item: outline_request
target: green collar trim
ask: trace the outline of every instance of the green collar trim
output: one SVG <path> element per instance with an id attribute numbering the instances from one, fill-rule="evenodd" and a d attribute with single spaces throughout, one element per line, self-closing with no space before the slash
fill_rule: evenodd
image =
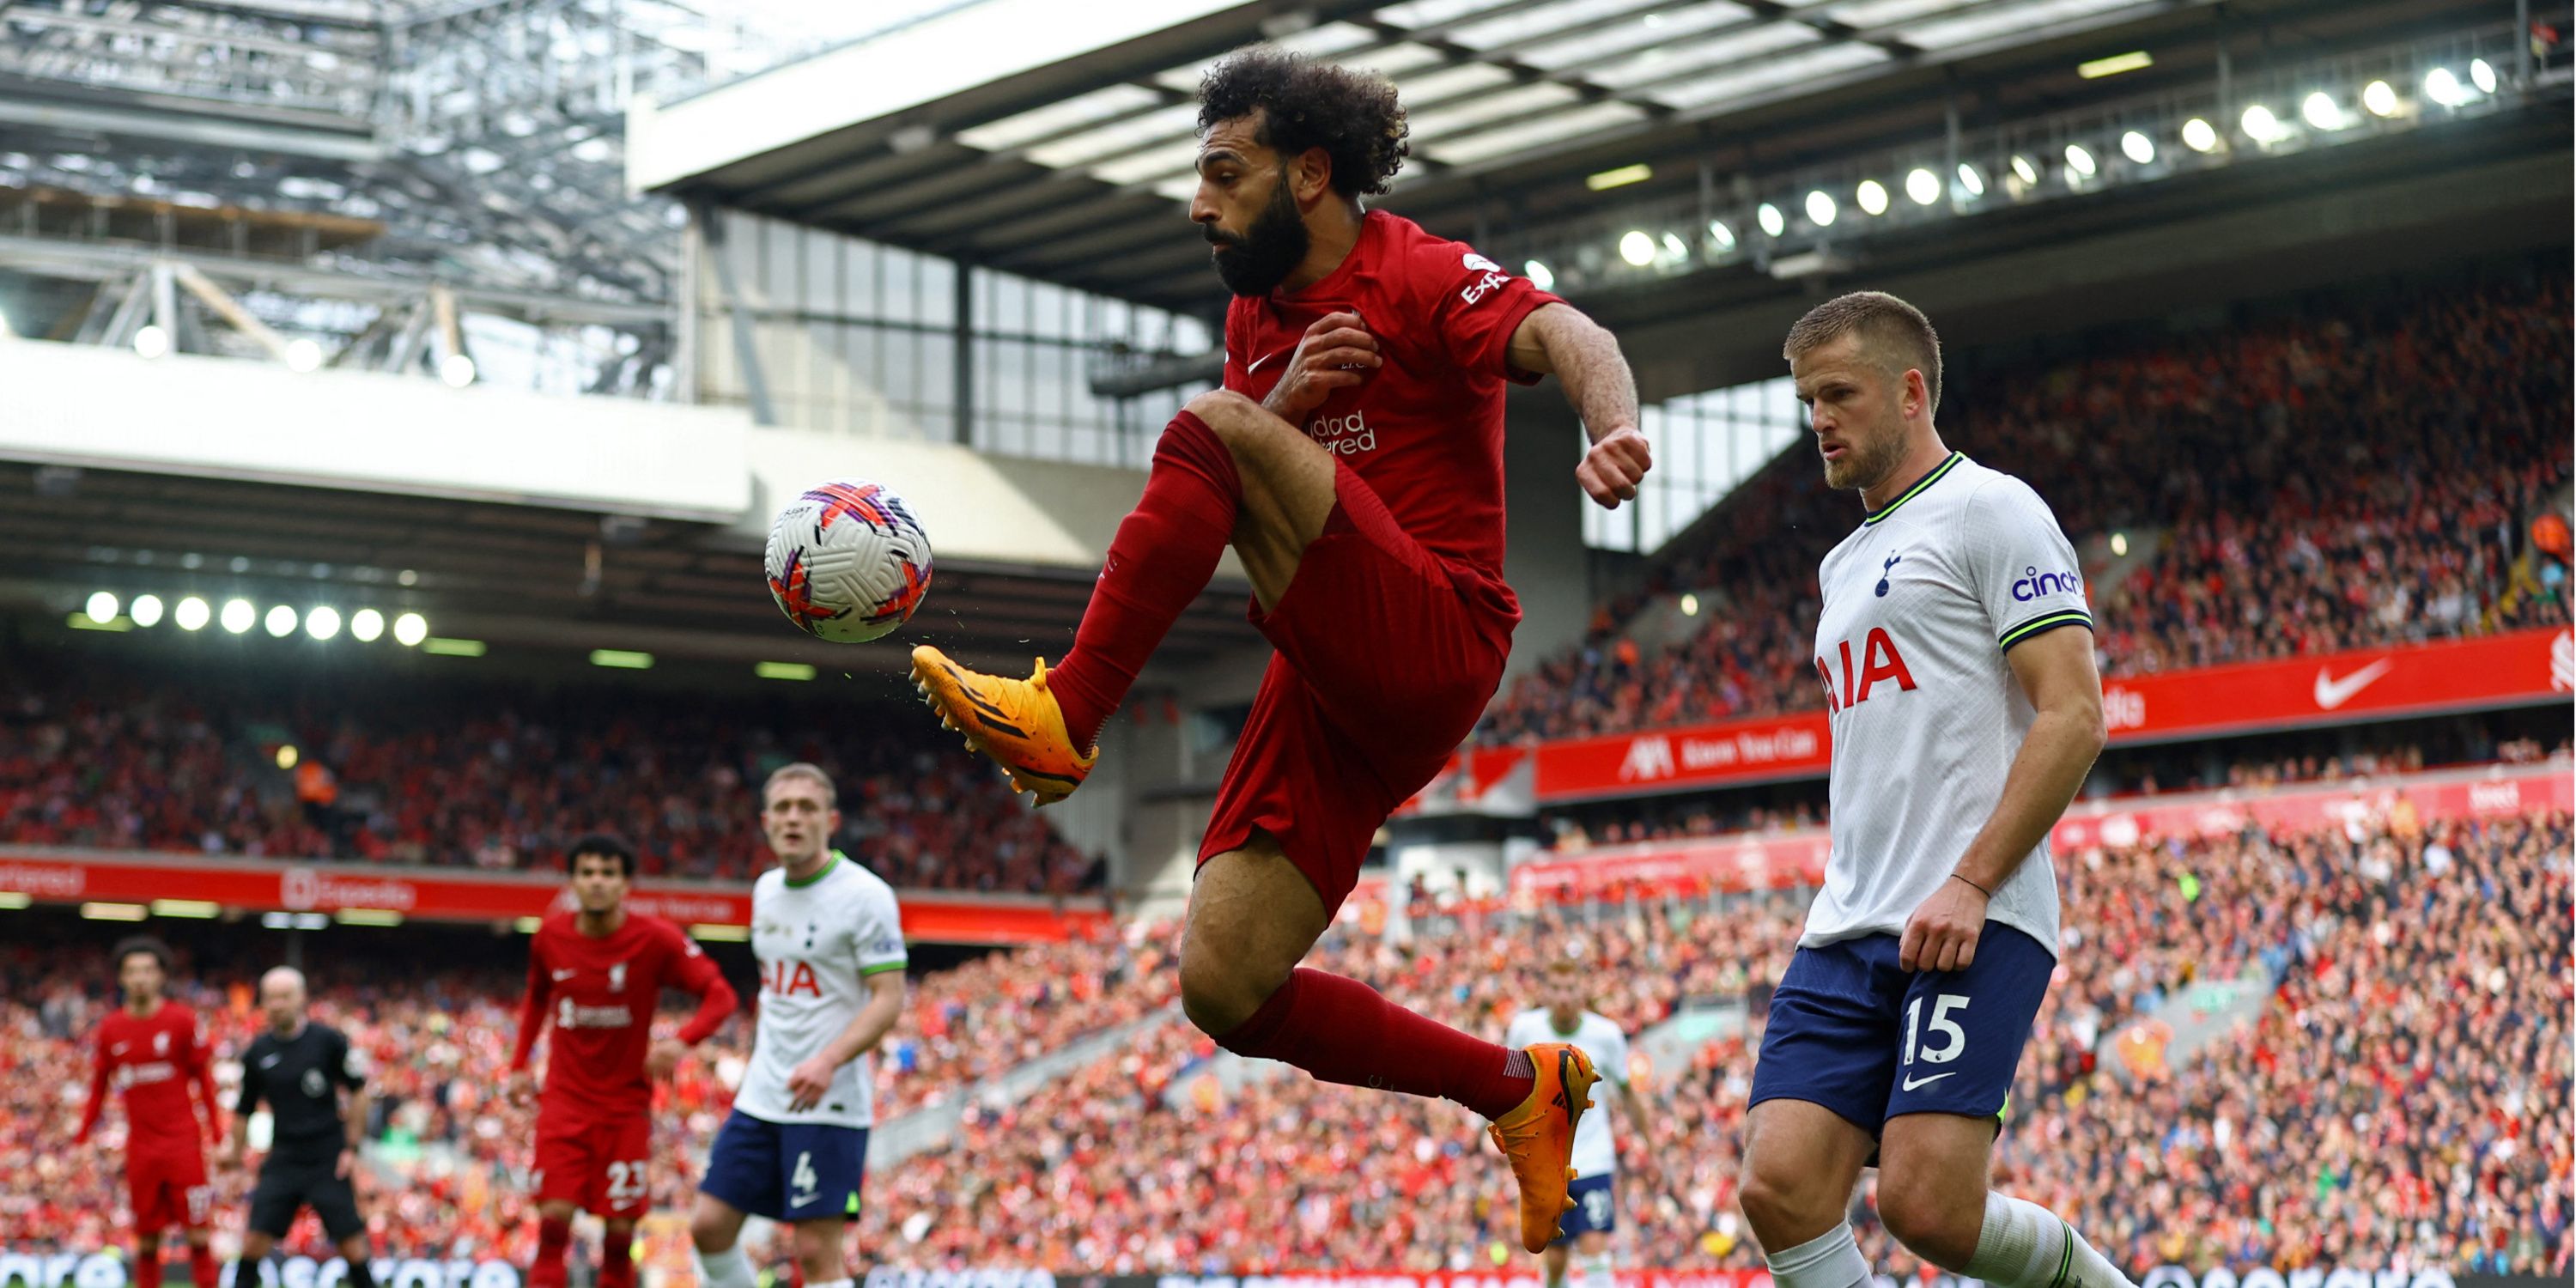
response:
<path id="1" fill-rule="evenodd" d="M 1945 461 L 1912 485 L 1885 507 L 1864 517 L 1864 526 L 1875 525 L 1938 482 L 1966 459 L 1963 453 L 1954 451 Z"/>
<path id="2" fill-rule="evenodd" d="M 833 872 L 846 857 L 838 848 L 831 850 L 832 859 L 809 876 L 801 879 L 791 876 L 784 876 L 785 886 L 792 888 L 801 888 L 814 884 Z"/>

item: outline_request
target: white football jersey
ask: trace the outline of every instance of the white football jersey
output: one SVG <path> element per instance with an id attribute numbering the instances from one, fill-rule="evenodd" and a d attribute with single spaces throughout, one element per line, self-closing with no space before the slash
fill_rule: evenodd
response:
<path id="1" fill-rule="evenodd" d="M 1592 1062 L 1605 1086 L 1615 1088 L 1615 1095 L 1628 1095 L 1629 1050 L 1627 1037 L 1613 1020 L 1588 1010 L 1581 1013 L 1575 1032 L 1569 1035 L 1556 1030 L 1546 1007 L 1522 1011 L 1508 1025 L 1505 1045 L 1518 1050 L 1541 1042 L 1565 1042 L 1582 1051 Z M 1593 1098 L 1596 1108 L 1586 1112 L 1578 1122 L 1569 1161 L 1582 1177 L 1610 1175 L 1615 1171 L 1617 1159 L 1611 1119 L 1612 1102 L 1597 1086 Z"/>
<path id="2" fill-rule="evenodd" d="M 761 974 L 754 1052 L 734 1102 L 738 1110 L 772 1123 L 816 1123 L 865 1128 L 873 1126 L 873 1053 L 863 1054 L 840 1067 L 823 1099 L 803 1112 L 792 1111 L 786 1079 L 796 1066 L 815 1055 L 859 1014 L 870 993 L 863 977 L 905 968 L 907 960 L 894 891 L 881 878 L 836 852 L 825 868 L 804 882 L 791 882 L 779 867 L 761 873 L 754 887 L 752 943 Z"/>
<path id="3" fill-rule="evenodd" d="M 1801 945 L 1812 946 L 1875 933 L 1899 934 L 1915 909 L 1947 879 L 1993 811 L 2036 712 L 2005 658 L 2011 648 L 2050 629 L 2091 626 L 2077 557 L 2046 504 L 2026 483 L 1954 454 L 1832 549 L 1821 563 L 1816 665 L 1831 707 L 1830 852 L 1823 889 L 1811 907 Z M 1988 918 L 2027 932 L 2053 954 L 2058 948 L 2059 901 L 2046 837 L 1994 892 Z"/>

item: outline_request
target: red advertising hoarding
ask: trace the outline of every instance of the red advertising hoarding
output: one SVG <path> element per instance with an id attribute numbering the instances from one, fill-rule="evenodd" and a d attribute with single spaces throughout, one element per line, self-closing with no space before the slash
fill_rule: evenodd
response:
<path id="1" fill-rule="evenodd" d="M 2576 810 L 2576 776 L 2564 759 L 2532 765 L 2451 771 L 2369 781 L 2294 785 L 2262 793 L 2218 792 L 2078 803 L 2052 831 L 2052 844 L 2061 855 L 2097 845 L 2124 846 L 2147 838 L 2226 836 L 2250 827 L 2298 832 L 2355 821 L 2387 819 L 2408 810 L 2423 822 Z M 1831 844 L 1823 828 L 1795 832 L 1631 844 L 1527 863 L 1510 871 L 1513 894 L 1569 896 L 1625 887 L 1644 892 L 1767 889 L 1820 883 Z"/>
<path id="2" fill-rule="evenodd" d="M 38 901 L 56 903 L 186 901 L 254 911 L 333 913 L 353 909 L 435 920 L 508 921 L 570 907 L 563 883 L 547 877 L 326 863 L 299 864 L 138 854 L 108 855 L 76 851 L 0 849 L 0 892 L 20 893 Z M 1050 900 L 899 893 L 906 937 L 917 940 L 980 943 L 1057 941 L 1107 925 L 1106 909 L 1090 901 L 1059 907 Z M 746 926 L 750 920 L 750 887 L 647 881 L 636 884 L 629 906 L 686 925 Z"/>
<path id="3" fill-rule="evenodd" d="M 2576 679 L 2576 639 L 2566 629 L 2542 629 L 2473 639 L 2226 666 L 2114 680 L 2105 683 L 2105 719 L 2114 745 L 2566 700 Z M 1823 775 L 1831 766 L 1828 715 L 1817 713 L 1738 721 L 1628 735 L 1554 741 L 1535 747 L 1534 794 L 1542 803 Z"/>

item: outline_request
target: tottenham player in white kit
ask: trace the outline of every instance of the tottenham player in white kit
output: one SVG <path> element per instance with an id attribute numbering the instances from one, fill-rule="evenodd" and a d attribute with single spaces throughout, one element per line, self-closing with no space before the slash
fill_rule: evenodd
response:
<path id="1" fill-rule="evenodd" d="M 2008 1288 L 2126 1288 L 2126 1278 L 2059 1217 L 2030 1202 L 1988 1192 L 1989 1158 L 2023 1047 L 2055 966 L 2059 903 L 2046 839 L 2106 741 L 2089 612 L 2075 555 L 2049 509 L 2029 485 L 1948 450 L 1932 422 L 1942 380 L 1937 336 L 1920 311 L 1890 295 L 1863 291 L 1821 304 L 1792 328 L 1785 348 L 1800 399 L 1809 406 L 1828 485 L 1861 492 L 1862 523 L 1822 561 L 1816 665 L 1831 708 L 1830 851 L 1825 881 L 1772 1003 L 1750 1094 L 1740 1201 L 1780 1288 L 1852 1288 L 1870 1276 L 1846 1217 L 1859 1172 L 1876 1158 L 1878 1218 L 1905 1247 L 1947 1270 Z"/>
<path id="2" fill-rule="evenodd" d="M 894 1024 L 904 1003 L 906 955 L 895 897 L 887 883 L 829 847 L 841 822 L 834 785 L 821 768 L 799 762 L 775 770 L 764 786 L 762 824 L 780 865 L 757 878 L 753 898 L 753 946 L 761 974 L 754 1053 L 728 1118 L 713 1144 L 690 1225 L 698 1272 L 705 1288 L 755 1288 L 755 1276 L 738 1243 L 747 1212 L 790 1224 L 806 1288 L 851 1288 L 842 1248 L 843 1223 L 856 1214 L 873 1111 L 872 1052 Z"/>
<path id="3" fill-rule="evenodd" d="M 1593 1113 L 1579 1119 L 1569 1161 L 1578 1176 L 1567 1188 L 1573 1205 L 1560 1224 L 1560 1237 L 1541 1254 L 1548 1288 L 1564 1288 L 1570 1247 L 1581 1272 L 1578 1288 L 1614 1288 L 1610 1238 L 1616 1227 L 1616 1143 L 1607 1114 Z M 1629 1042 L 1615 1021 L 1588 1009 L 1583 964 L 1568 956 L 1549 962 L 1544 1005 L 1521 1012 L 1510 1021 L 1504 1045 L 1517 1050 L 1542 1043 L 1569 1043 L 1583 1052 L 1600 1075 L 1601 1085 L 1612 1089 L 1641 1140 L 1648 1131 L 1643 1099 L 1629 1085 Z"/>

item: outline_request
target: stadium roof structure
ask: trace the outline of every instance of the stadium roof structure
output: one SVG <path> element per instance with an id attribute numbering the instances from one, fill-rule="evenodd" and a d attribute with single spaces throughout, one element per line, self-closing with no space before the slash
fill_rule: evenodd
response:
<path id="1" fill-rule="evenodd" d="M 629 132 L 629 176 L 636 185 L 1166 307 L 1204 310 L 1217 297 L 1204 246 L 1178 229 L 1192 184 L 1194 91 L 1203 71 L 1228 50 L 1257 40 L 1388 74 L 1408 104 L 1414 155 L 1386 204 L 1446 234 L 1473 238 L 1598 211 L 1604 202 L 1698 193 L 1752 168 L 1786 168 L 1896 139 L 1958 132 L 1961 108 L 1990 117 L 2101 97 L 2082 61 L 2131 50 L 2156 50 L 2121 90 L 2134 93 L 2176 73 L 2205 78 L 2231 37 L 2259 42 L 2267 55 L 2327 49 L 2360 33 L 2390 38 L 2512 16 L 2481 0 L 1670 0 L 1151 1 L 1074 7 L 1043 0 L 983 0 L 677 103 L 640 106 Z"/>

